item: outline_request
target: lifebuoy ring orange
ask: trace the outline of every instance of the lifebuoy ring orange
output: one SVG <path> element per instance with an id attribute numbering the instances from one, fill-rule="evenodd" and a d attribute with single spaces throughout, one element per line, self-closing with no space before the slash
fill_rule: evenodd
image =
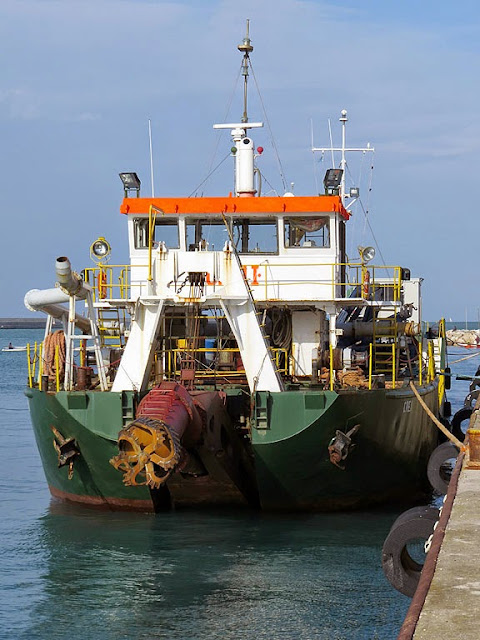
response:
<path id="1" fill-rule="evenodd" d="M 368 298 L 370 291 L 370 272 L 367 270 L 365 270 L 363 275 L 362 290 L 362 297 L 364 298 Z"/>

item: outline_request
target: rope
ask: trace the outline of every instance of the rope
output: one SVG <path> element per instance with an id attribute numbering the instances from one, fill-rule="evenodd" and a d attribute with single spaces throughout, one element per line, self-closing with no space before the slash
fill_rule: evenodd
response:
<path id="1" fill-rule="evenodd" d="M 455 364 L 461 362 L 465 360 L 472 359 L 470 358 L 476 357 L 480 355 L 480 351 L 475 353 L 450 362 L 450 364 Z"/>
<path id="2" fill-rule="evenodd" d="M 56 380 L 56 366 L 55 357 L 56 347 L 58 346 L 59 355 L 58 358 L 60 379 L 64 380 L 65 368 L 66 346 L 64 331 L 60 330 L 49 334 L 45 337 L 43 353 L 44 367 L 44 374 L 48 376 L 50 380 Z"/>
<path id="3" fill-rule="evenodd" d="M 420 404 L 427 414 L 444 435 L 458 448 L 461 453 L 467 450 L 467 447 L 461 442 L 435 417 L 433 413 L 428 407 L 424 401 L 419 394 L 413 382 L 414 381 L 410 381 L 410 386 Z"/>

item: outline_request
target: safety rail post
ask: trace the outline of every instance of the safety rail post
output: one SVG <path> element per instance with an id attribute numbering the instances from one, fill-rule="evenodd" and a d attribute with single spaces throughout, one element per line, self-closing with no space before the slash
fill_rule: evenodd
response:
<path id="1" fill-rule="evenodd" d="M 419 367 L 419 385 L 422 386 L 423 380 L 423 334 L 420 334 L 418 342 L 419 356 L 418 355 Z"/>
<path id="2" fill-rule="evenodd" d="M 429 339 L 428 346 L 428 382 L 432 382 L 434 380 L 435 376 L 435 362 L 434 355 L 433 342 Z"/>
<path id="3" fill-rule="evenodd" d="M 334 384 L 333 375 L 333 370 L 334 372 L 333 365 L 333 345 L 331 344 L 329 345 L 330 357 L 330 391 L 333 391 Z"/>
<path id="4" fill-rule="evenodd" d="M 30 343 L 27 343 L 27 358 L 28 378 L 28 382 L 29 388 L 32 388 L 31 362 L 30 359 Z"/>
<path id="5" fill-rule="evenodd" d="M 55 363 L 56 383 L 56 391 L 58 392 L 60 389 L 60 380 L 59 361 L 59 344 L 55 345 Z"/>
<path id="6" fill-rule="evenodd" d="M 369 348 L 369 370 L 368 389 L 371 390 L 372 388 L 372 378 L 373 358 L 373 343 L 370 343 Z"/>
<path id="7" fill-rule="evenodd" d="M 392 345 L 392 385 L 394 390 L 395 388 L 396 382 L 395 378 L 396 370 L 396 345 L 394 342 Z"/>
<path id="8" fill-rule="evenodd" d="M 38 378 L 39 390 L 42 391 L 42 385 L 43 365 L 43 343 L 40 343 L 39 348 L 39 376 Z"/>
<path id="9" fill-rule="evenodd" d="M 32 382 L 35 378 L 36 368 L 36 365 L 38 357 L 38 344 L 36 340 L 34 343 L 34 354 L 32 370 Z"/>
<path id="10" fill-rule="evenodd" d="M 441 318 L 439 322 L 439 337 L 445 339 L 446 337 L 446 331 L 445 318 Z"/>

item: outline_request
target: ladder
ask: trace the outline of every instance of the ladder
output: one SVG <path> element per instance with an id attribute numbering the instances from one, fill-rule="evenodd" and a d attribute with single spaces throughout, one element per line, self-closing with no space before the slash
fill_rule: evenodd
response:
<path id="1" fill-rule="evenodd" d="M 97 307 L 98 326 L 101 344 L 102 347 L 121 348 L 125 347 L 125 340 L 123 328 L 125 327 L 125 309 L 116 307 Z"/>
<path id="2" fill-rule="evenodd" d="M 398 355 L 397 336 L 398 338 L 397 307 L 387 304 L 373 308 L 373 368 L 376 374 L 385 374 L 389 376 L 396 377 L 396 373 L 393 368 L 397 366 Z"/>

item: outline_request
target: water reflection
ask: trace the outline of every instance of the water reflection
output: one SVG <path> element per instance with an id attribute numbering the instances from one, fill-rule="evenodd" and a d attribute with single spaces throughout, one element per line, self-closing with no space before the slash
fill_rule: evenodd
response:
<path id="1" fill-rule="evenodd" d="M 33 613 L 33 621 L 24 637 L 141 638 L 232 638 L 393 638 L 400 624 L 409 601 L 392 590 L 386 582 L 380 567 L 379 552 L 395 514 L 391 512 L 322 515 L 268 516 L 243 512 L 179 512 L 154 516 L 106 513 L 53 504 L 48 513 L 39 520 L 33 554 L 42 556 L 46 569 L 42 577 L 42 592 Z"/>

